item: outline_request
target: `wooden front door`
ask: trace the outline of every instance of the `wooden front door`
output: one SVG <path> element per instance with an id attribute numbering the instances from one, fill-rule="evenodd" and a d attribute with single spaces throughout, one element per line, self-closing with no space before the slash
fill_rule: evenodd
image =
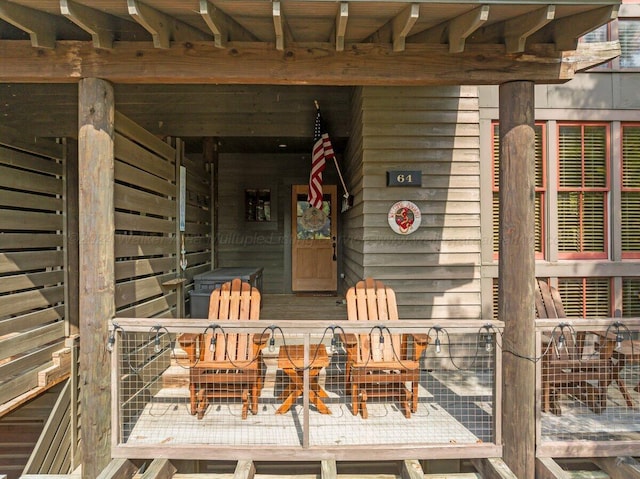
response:
<path id="1" fill-rule="evenodd" d="M 321 211 L 310 207 L 307 199 L 308 185 L 293 185 L 292 190 L 292 291 L 296 292 L 313 291 L 337 291 L 337 212 L 337 187 L 333 185 L 323 185 L 323 205 Z"/>

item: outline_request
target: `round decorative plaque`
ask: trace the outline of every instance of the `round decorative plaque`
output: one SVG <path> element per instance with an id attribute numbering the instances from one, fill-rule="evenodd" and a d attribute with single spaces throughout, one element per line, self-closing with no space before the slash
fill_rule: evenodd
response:
<path id="1" fill-rule="evenodd" d="M 416 231 L 420 225 L 421 221 L 421 213 L 417 205 L 410 201 L 399 201 L 390 208 L 388 215 L 388 223 L 392 230 L 397 234 L 406 235 L 410 234 Z"/>

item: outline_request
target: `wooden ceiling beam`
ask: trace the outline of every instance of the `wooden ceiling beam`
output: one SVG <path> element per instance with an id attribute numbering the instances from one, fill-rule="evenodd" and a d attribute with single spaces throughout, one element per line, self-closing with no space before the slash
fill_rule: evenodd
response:
<path id="1" fill-rule="evenodd" d="M 54 50 L 34 50 L 27 41 L 0 40 L 0 82 L 77 82 L 80 78 L 97 77 L 120 83 L 191 83 L 358 85 L 438 85 L 499 84 L 506 81 L 527 80 L 543 83 L 563 82 L 572 78 L 577 71 L 609 60 L 621 54 L 618 42 L 599 44 L 581 44 L 577 50 L 565 52 L 556 50 L 553 45 L 529 45 L 525 56 L 506 55 L 504 45 L 468 44 L 463 53 L 451 55 L 447 46 L 407 43 L 405 50 L 391 55 L 391 44 L 355 44 L 343 52 L 336 52 L 334 45 L 327 43 L 293 44 L 284 52 L 274 50 L 271 44 L 230 42 L 234 55 L 215 47 L 211 42 L 173 43 L 168 49 L 160 51 L 149 42 L 116 42 L 108 55 L 101 55 L 90 42 L 58 41 Z M 142 68 L 152 63 L 153 68 Z"/>
<path id="2" fill-rule="evenodd" d="M 490 8 L 489 5 L 484 5 L 471 11 L 452 20 L 448 28 L 448 40 L 450 53 L 460 53 L 464 51 L 466 38 L 468 37 L 479 28 L 488 20 Z"/>
<path id="3" fill-rule="evenodd" d="M 94 47 L 104 49 L 111 49 L 113 45 L 115 28 L 115 18 L 100 11 L 77 3 L 71 0 L 60 0 L 60 10 L 63 15 L 91 35 Z"/>
<path id="4" fill-rule="evenodd" d="M 414 3 L 407 7 L 398 15 L 392 20 L 392 33 L 393 51 L 397 52 L 405 50 L 405 40 L 418 19 L 420 10 L 420 4 Z"/>
<path id="5" fill-rule="evenodd" d="M 57 18 L 53 15 L 49 14 L 4 0 L 0 0 L 0 19 L 4 20 L 19 29 L 29 34 L 32 46 L 39 48 L 46 48 L 51 49 L 55 48 L 56 36 L 56 28 Z"/>
<path id="6" fill-rule="evenodd" d="M 338 13 L 336 17 L 335 37 L 336 51 L 343 51 L 344 49 L 345 37 L 349 13 L 348 12 L 348 2 L 340 2 Z"/>
<path id="7" fill-rule="evenodd" d="M 153 41 L 155 47 L 165 49 L 170 48 L 171 41 L 198 41 L 211 39 L 208 34 L 159 11 L 137 0 L 127 0 L 128 14 L 137 22 L 151 34 Z"/>

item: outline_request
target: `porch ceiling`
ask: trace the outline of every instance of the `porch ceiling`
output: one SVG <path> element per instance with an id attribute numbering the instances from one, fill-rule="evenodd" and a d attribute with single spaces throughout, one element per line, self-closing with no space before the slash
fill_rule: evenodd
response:
<path id="1" fill-rule="evenodd" d="M 342 85 L 393 84 L 398 85 L 459 84 L 494 84 L 512 80 L 555 82 L 569 80 L 577 70 L 605 61 L 620 52 L 617 43 L 577 48 L 577 38 L 616 17 L 619 0 L 545 2 L 536 0 L 521 3 L 501 1 L 390 1 L 356 0 L 341 2 L 330 0 L 156 0 L 145 3 L 135 0 L 0 0 L 0 82 L 74 82 L 83 77 L 97 76 L 121 83 L 230 83 Z"/>

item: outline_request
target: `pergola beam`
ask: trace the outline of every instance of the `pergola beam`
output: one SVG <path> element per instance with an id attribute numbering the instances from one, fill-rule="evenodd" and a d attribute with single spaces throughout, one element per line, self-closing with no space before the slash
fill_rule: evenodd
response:
<path id="1" fill-rule="evenodd" d="M 339 10 L 336 19 L 336 36 L 335 40 L 336 46 L 336 51 L 343 51 L 344 47 L 345 37 L 349 13 L 348 12 L 348 2 L 341 2 L 339 6 Z"/>
<path id="2" fill-rule="evenodd" d="M 397 16 L 392 21 L 392 31 L 393 51 L 397 52 L 405 50 L 405 40 L 418 19 L 420 10 L 420 5 L 416 3 L 413 3 L 406 8 Z"/>
<path id="3" fill-rule="evenodd" d="M 55 16 L 33 9 L 4 0 L 0 0 L 0 19 L 4 20 L 19 29 L 29 34 L 32 47 L 55 49 L 56 37 L 56 31 L 55 27 L 57 20 Z"/>
<path id="4" fill-rule="evenodd" d="M 27 41 L 0 41 L 0 82 L 25 82 L 52 83 L 75 82 L 84 77 L 100 77 L 118 83 L 184 83 L 366 85 L 466 85 L 493 84 L 521 79 L 547 83 L 564 82 L 574 77 L 577 71 L 608 61 L 620 54 L 619 44 L 615 42 L 600 44 L 583 44 L 575 51 L 559 52 L 550 45 L 533 45 L 528 47 L 528 54 L 522 57 L 506 55 L 503 45 L 468 44 L 464 53 L 450 55 L 446 45 L 428 45 L 408 43 L 404 51 L 393 54 L 389 44 L 355 44 L 346 51 L 336 52 L 334 44 L 297 44 L 289 46 L 285 55 L 270 44 L 232 43 L 234 55 L 215 47 L 212 42 L 194 42 L 187 46 L 177 43 L 161 51 L 148 42 L 116 42 L 108 55 L 99 54 L 90 42 L 58 41 L 55 50 L 34 50 Z M 141 61 L 154 65 L 152 69 L 135 67 Z M 366 68 L 359 67 L 365 62 Z"/>
<path id="5" fill-rule="evenodd" d="M 113 45 L 115 26 L 114 18 L 111 16 L 95 9 L 79 4 L 71 0 L 60 0 L 60 8 L 62 15 L 66 17 L 91 35 L 93 43 L 95 48 L 112 49 Z"/>

